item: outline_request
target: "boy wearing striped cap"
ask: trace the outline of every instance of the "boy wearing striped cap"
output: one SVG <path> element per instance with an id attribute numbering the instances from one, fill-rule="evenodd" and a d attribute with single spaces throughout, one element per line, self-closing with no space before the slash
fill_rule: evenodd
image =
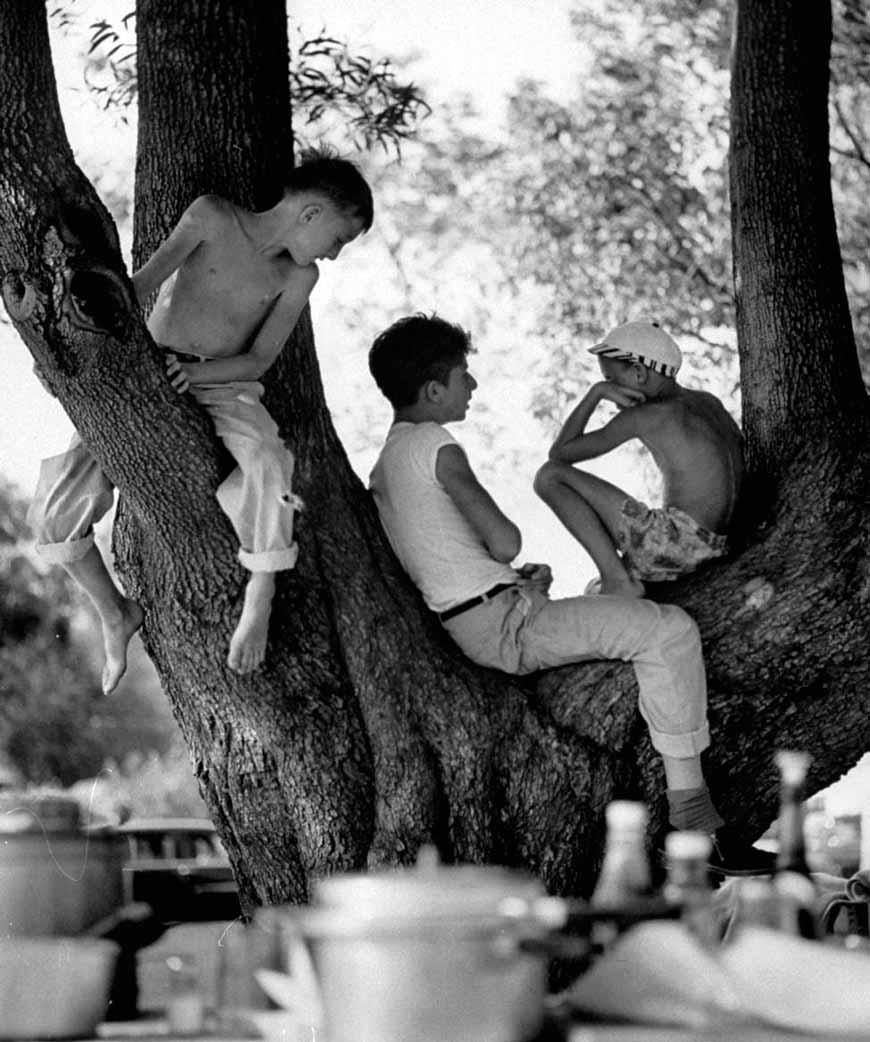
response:
<path id="1" fill-rule="evenodd" d="M 566 420 L 550 450 L 549 460 L 536 475 L 535 490 L 592 557 L 601 577 L 586 592 L 643 598 L 645 582 L 670 581 L 724 554 L 743 473 L 742 437 L 738 426 L 715 395 L 681 386 L 676 379 L 683 357 L 677 343 L 655 322 L 631 321 L 613 329 L 589 351 L 597 356 L 604 380 L 593 384 Z M 612 484 L 573 465 L 600 456 L 635 438 L 648 448 L 663 477 L 662 507 L 651 508 Z M 600 402 L 615 403 L 618 413 L 602 427 L 591 431 L 585 430 Z"/>

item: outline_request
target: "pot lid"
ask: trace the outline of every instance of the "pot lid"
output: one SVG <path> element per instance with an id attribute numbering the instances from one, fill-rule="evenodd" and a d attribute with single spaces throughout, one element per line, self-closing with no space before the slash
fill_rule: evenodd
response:
<path id="1" fill-rule="evenodd" d="M 78 830 L 81 822 L 81 814 L 78 802 L 71 798 L 51 793 L 31 793 L 7 789 L 0 793 L 0 833 L 72 831 Z"/>
<path id="2" fill-rule="evenodd" d="M 442 865 L 433 847 L 423 848 L 414 867 L 367 873 L 347 873 L 322 879 L 314 886 L 313 907 L 346 915 L 356 921 L 397 920 L 411 921 L 501 916 L 503 903 L 508 897 L 530 902 L 545 895 L 545 889 L 539 880 L 527 873 L 498 866 Z"/>

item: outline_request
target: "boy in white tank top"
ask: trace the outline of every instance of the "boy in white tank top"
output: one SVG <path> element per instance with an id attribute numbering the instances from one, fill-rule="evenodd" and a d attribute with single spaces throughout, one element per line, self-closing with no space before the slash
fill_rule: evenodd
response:
<path id="1" fill-rule="evenodd" d="M 370 487 L 389 542 L 426 603 L 464 653 L 478 664 L 516 675 L 587 660 L 614 659 L 632 662 L 638 682 L 640 711 L 665 768 L 671 825 L 716 834 L 724 824 L 712 802 L 701 768 L 700 753 L 710 744 L 706 713 L 706 682 L 698 630 L 688 615 L 678 607 L 618 596 L 572 597 L 552 601 L 547 594 L 553 576 L 546 564 L 511 565 L 521 550 L 521 533 L 476 479 L 464 451 L 443 425 L 464 420 L 476 383 L 467 366 L 470 341 L 466 331 L 435 316 L 415 315 L 400 319 L 376 338 L 368 359 L 373 377 L 394 408 L 394 421 L 371 474 Z M 724 833 L 720 832 L 715 867 L 730 875 L 771 871 L 771 862 L 760 850 L 732 841 L 731 850 L 723 849 Z"/>

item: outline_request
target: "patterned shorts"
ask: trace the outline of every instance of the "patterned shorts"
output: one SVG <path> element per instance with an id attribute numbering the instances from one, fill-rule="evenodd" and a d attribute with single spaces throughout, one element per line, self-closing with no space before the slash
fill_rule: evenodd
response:
<path id="1" fill-rule="evenodd" d="M 621 552 L 625 566 L 630 575 L 643 581 L 658 582 L 669 581 L 693 571 L 704 562 L 723 556 L 727 551 L 727 540 L 724 535 L 713 533 L 696 522 L 685 512 L 675 507 L 651 508 L 639 501 L 629 497 L 623 506 L 617 533 L 617 548 Z"/>

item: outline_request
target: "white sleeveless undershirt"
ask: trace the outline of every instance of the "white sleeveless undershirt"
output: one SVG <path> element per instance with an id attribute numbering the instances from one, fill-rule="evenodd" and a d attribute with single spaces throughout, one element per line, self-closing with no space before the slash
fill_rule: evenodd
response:
<path id="1" fill-rule="evenodd" d="M 480 538 L 459 510 L 436 476 L 437 454 L 442 447 L 459 444 L 444 427 L 434 422 L 415 423 L 399 422 L 392 426 L 370 477 L 370 487 L 387 537 L 400 562 L 421 593 L 428 607 L 437 612 L 442 612 L 499 584 L 516 580 L 515 569 L 494 559 Z"/>

